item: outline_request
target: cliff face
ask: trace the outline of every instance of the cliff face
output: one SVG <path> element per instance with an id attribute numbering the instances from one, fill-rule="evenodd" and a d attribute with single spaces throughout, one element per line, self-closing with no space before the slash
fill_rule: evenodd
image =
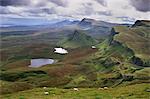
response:
<path id="1" fill-rule="evenodd" d="M 91 56 L 89 60 L 85 61 L 84 66 L 85 64 L 88 65 L 90 67 L 94 67 L 99 75 L 101 77 L 97 78 L 99 79 L 102 77 L 102 73 L 107 74 L 109 74 L 113 73 L 118 76 L 115 77 L 109 78 L 100 79 L 105 86 L 111 86 L 111 83 L 113 86 L 121 84 L 123 82 L 133 83 L 146 82 L 149 80 L 149 68 L 145 68 L 147 67 L 150 67 L 150 36 L 149 38 L 150 31 L 149 27 L 144 25 L 137 25 L 137 21 L 134 26 L 136 27 L 117 26 L 112 28 L 111 33 L 107 39 L 103 42 L 99 44 L 96 46 L 99 50 L 92 56 Z M 118 82 L 116 81 L 121 80 Z"/>
<path id="2" fill-rule="evenodd" d="M 133 26 L 132 24 L 132 27 L 143 26 L 150 27 L 150 20 L 137 20 Z"/>
<path id="3" fill-rule="evenodd" d="M 131 50 L 134 54 L 130 61 L 135 64 L 141 66 L 150 66 L 150 50 L 149 52 L 150 48 L 150 25 L 149 27 L 150 21 L 142 20 L 143 21 L 138 20 L 138 22 L 137 20 L 133 26 L 129 28 L 130 27 L 119 26 L 112 28 L 112 29 L 109 41 L 111 45 L 120 44 L 127 48 Z"/>

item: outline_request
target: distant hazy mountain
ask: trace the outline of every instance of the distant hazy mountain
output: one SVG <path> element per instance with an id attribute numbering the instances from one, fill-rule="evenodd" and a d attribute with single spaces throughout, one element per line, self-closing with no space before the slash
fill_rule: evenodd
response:
<path id="1" fill-rule="evenodd" d="M 110 34 L 111 30 L 111 28 L 117 25 L 118 25 L 120 24 L 106 22 L 92 19 L 85 18 L 81 20 L 78 25 L 81 29 L 86 31 L 89 35 L 96 37 L 99 36 L 99 37 L 102 36 L 100 37 L 107 36 Z"/>
<path id="2" fill-rule="evenodd" d="M 41 20 L 21 19 L 16 19 L 10 19 L 6 21 L 7 25 L 8 26 L 8 23 L 11 23 L 11 25 L 9 27 L 3 27 L 0 28 L 1 32 L 6 31 L 4 32 L 11 31 L 33 31 L 33 30 L 38 32 L 39 30 L 41 34 L 42 33 L 55 33 L 56 35 L 60 35 L 65 36 L 72 33 L 76 30 L 79 30 L 86 33 L 87 34 L 95 38 L 99 39 L 103 38 L 108 37 L 108 36 L 111 32 L 111 28 L 117 25 L 123 25 L 121 24 L 111 23 L 97 20 L 85 18 L 80 21 L 76 20 L 55 20 L 51 21 Z M 15 21 L 15 24 L 12 23 L 14 23 Z M 4 23 L 3 24 L 4 26 Z"/>
<path id="3" fill-rule="evenodd" d="M 29 18 L 3 18 L 3 21 L 2 19 L 0 25 L 1 27 L 6 26 L 29 26 L 38 25 L 42 25 L 51 24 L 57 22 L 56 20 L 52 20 L 52 21 L 44 19 L 37 19 L 33 18 L 35 19 Z"/>
<path id="4" fill-rule="evenodd" d="M 97 20 L 86 18 L 85 18 L 81 20 L 79 24 L 79 25 L 84 27 L 89 26 L 102 26 L 111 27 L 115 25 L 119 25 L 115 23 L 111 23 L 103 21 Z"/>
<path id="5" fill-rule="evenodd" d="M 57 28 L 71 25 L 75 25 L 79 23 L 79 21 L 72 21 L 68 20 L 64 20 L 59 22 L 58 22 L 51 25 L 53 27 Z"/>
<path id="6" fill-rule="evenodd" d="M 66 48 L 74 48 L 86 46 L 91 46 L 95 44 L 96 44 L 96 40 L 90 36 L 80 31 L 75 30 L 73 34 L 69 34 L 67 38 L 65 38 L 61 41 L 58 43 L 58 45 L 63 47 Z"/>
<path id="7" fill-rule="evenodd" d="M 77 21 L 76 19 L 76 21 L 72 21 L 66 20 L 53 24 L 52 26 L 56 28 L 60 28 L 61 26 L 61 29 L 66 30 L 74 30 L 72 31 L 76 30 L 79 30 L 83 32 L 86 32 L 86 34 L 90 35 L 90 36 L 98 38 L 102 38 L 108 36 L 110 34 L 111 30 L 111 28 L 115 26 L 120 25 L 120 24 L 106 22 L 92 19 L 86 18 L 82 19 L 81 21 Z"/>
<path id="8" fill-rule="evenodd" d="M 25 26 L 23 27 L 30 26 L 28 27 L 37 26 L 42 26 L 40 27 L 44 26 L 55 27 L 60 27 L 61 25 L 61 27 L 65 25 L 69 25 L 70 23 L 70 25 L 75 22 L 77 21 L 72 22 L 74 21 L 72 20 L 71 20 L 67 19 L 69 20 L 59 19 L 50 20 L 46 19 L 42 19 L 28 18 L 1 18 L 4 19 L 0 21 L 0 27 L 11 27 L 18 26 L 16 27 L 21 26 L 21 27 Z"/>

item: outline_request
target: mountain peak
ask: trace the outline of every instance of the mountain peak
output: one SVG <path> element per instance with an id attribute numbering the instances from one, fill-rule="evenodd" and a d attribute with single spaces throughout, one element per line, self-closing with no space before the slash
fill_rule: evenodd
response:
<path id="1" fill-rule="evenodd" d="M 84 18 L 80 21 L 83 22 L 92 22 L 96 20 L 88 18 Z"/>
<path id="2" fill-rule="evenodd" d="M 95 23 L 95 20 L 93 19 L 85 18 L 81 20 L 79 24 L 80 26 L 87 27 L 91 26 L 94 21 Z"/>
<path id="3" fill-rule="evenodd" d="M 69 35 L 69 40 L 79 41 L 80 43 L 80 39 L 81 41 L 84 37 L 85 38 L 89 36 L 84 33 L 80 31 L 76 30 L 73 32 L 74 33 Z"/>
<path id="4" fill-rule="evenodd" d="M 68 37 L 64 39 L 60 42 L 59 41 L 59 45 L 65 48 L 76 48 L 84 46 L 90 46 L 95 44 L 96 42 L 97 41 L 90 36 L 85 33 L 81 32 L 82 31 L 75 30 L 72 34 L 68 35 Z"/>
<path id="5" fill-rule="evenodd" d="M 136 24 L 131 25 L 133 26 L 131 27 L 142 26 L 150 27 L 150 20 L 138 20 L 134 23 Z"/>

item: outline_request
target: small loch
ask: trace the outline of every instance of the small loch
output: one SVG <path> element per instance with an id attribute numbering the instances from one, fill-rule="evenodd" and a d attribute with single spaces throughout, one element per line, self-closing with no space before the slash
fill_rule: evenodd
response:
<path id="1" fill-rule="evenodd" d="M 44 66 L 45 65 L 52 64 L 56 61 L 52 59 L 32 59 L 31 58 L 29 67 L 35 67 L 35 68 Z"/>

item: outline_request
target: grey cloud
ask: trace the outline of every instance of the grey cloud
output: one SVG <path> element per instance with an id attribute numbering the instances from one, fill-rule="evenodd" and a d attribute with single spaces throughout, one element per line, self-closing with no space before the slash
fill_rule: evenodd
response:
<path id="1" fill-rule="evenodd" d="M 32 4 L 33 2 L 33 0 L 0 0 L 0 5 L 3 6 L 27 6 Z M 67 4 L 67 0 L 42 0 L 44 1 L 40 0 L 36 0 L 37 2 L 37 4 L 33 6 L 42 6 L 46 5 L 46 3 L 50 2 L 56 4 L 58 6 L 63 6 L 63 7 L 67 6 L 68 2 Z"/>
<path id="2" fill-rule="evenodd" d="M 33 8 L 35 9 L 31 9 L 24 11 L 32 14 L 38 14 L 42 13 L 51 14 L 56 14 L 56 12 L 54 8 Z"/>
<path id="3" fill-rule="evenodd" d="M 90 3 L 82 3 L 82 7 L 80 8 L 79 9 L 79 15 L 91 15 L 95 13 L 94 8 L 93 10 L 93 5 Z M 89 5 L 90 5 L 90 6 L 89 7 Z"/>
<path id="4" fill-rule="evenodd" d="M 1 7 L 0 5 L 0 14 L 10 14 L 10 11 L 4 7 Z"/>
<path id="5" fill-rule="evenodd" d="M 44 5 L 45 7 L 46 3 L 51 2 L 47 0 L 43 0 L 43 2 L 40 1 L 42 0 L 37 0 L 37 1 L 36 5 L 32 5 L 33 1 L 34 0 L 0 0 L 0 14 L 15 14 L 17 15 L 22 13 L 14 12 L 15 10 L 14 11 L 9 9 L 8 7 L 11 6 L 15 6 L 17 10 L 18 5 L 19 6 L 24 6 L 24 9 L 23 7 L 22 12 L 30 15 L 36 15 L 34 16 L 38 15 L 37 16 L 44 13 L 45 14 L 52 14 L 56 13 L 55 9 L 51 7 L 45 8 Z M 45 1 L 47 2 L 44 2 Z"/>
<path id="6" fill-rule="evenodd" d="M 56 14 L 57 13 L 55 9 L 53 8 L 43 8 L 42 11 L 48 14 Z"/>
<path id="7" fill-rule="evenodd" d="M 115 18 L 118 18 L 125 22 L 135 22 L 136 19 L 135 18 L 131 18 L 127 16 L 122 16 L 118 17 Z"/>
<path id="8" fill-rule="evenodd" d="M 0 6 L 0 14 L 14 14 L 19 15 L 19 13 L 11 11 L 8 7 L 6 7 Z"/>
<path id="9" fill-rule="evenodd" d="M 47 0 L 59 6 L 66 7 L 68 4 L 67 0 Z"/>
<path id="10" fill-rule="evenodd" d="M 134 7 L 135 7 L 135 9 L 139 11 L 146 12 L 150 11 L 150 0 L 130 0 L 131 5 Z"/>
<path id="11" fill-rule="evenodd" d="M 94 0 L 96 1 L 102 5 L 105 6 L 107 6 L 107 4 L 106 0 Z"/>
<path id="12" fill-rule="evenodd" d="M 9 9 L 11 8 L 7 7 L 0 6 L 0 14 L 4 14 L 2 15 L 8 14 L 9 16 L 9 14 L 13 15 L 17 15 L 22 16 L 22 14 L 28 15 L 29 16 L 33 16 L 37 17 L 42 15 L 55 14 L 57 13 L 55 9 L 56 8 L 27 8 L 29 7 L 24 8 L 21 12 L 17 12 Z"/>
<path id="13" fill-rule="evenodd" d="M 112 16 L 112 13 L 109 11 L 101 11 L 97 12 L 99 15 Z"/>
<path id="14" fill-rule="evenodd" d="M 24 6 L 29 5 L 32 0 L 0 0 L 0 5 L 3 6 Z"/>

